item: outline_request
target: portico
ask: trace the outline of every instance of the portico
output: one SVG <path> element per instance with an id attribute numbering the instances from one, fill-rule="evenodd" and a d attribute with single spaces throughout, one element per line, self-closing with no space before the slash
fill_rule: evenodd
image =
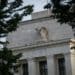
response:
<path id="1" fill-rule="evenodd" d="M 53 44 L 55 44 L 55 48 L 54 45 L 53 46 L 51 42 L 51 44 L 49 43 L 48 42 L 46 46 L 44 43 L 44 46 L 40 44 L 40 46 L 35 47 L 35 46 L 28 48 L 30 47 L 22 49 L 21 47 L 21 52 L 18 48 L 17 50 L 18 51 L 14 50 L 14 53 L 21 53 L 22 51 L 23 55 L 21 59 L 20 60 L 20 61 L 22 64 L 19 71 L 20 73 L 20 75 L 26 75 L 24 74 L 29 75 L 73 75 L 72 72 L 71 66 L 71 62 L 73 63 L 75 62 L 73 61 L 74 62 L 70 61 L 72 60 L 70 56 L 71 56 L 71 52 L 69 50 L 68 44 L 69 40 L 62 40 L 64 41 L 62 45 L 59 45 L 63 42 L 61 41 L 56 43 L 56 45 L 54 42 Z M 27 64 L 29 66 L 26 66 Z M 65 47 L 64 45 L 65 43 Z M 64 46 L 64 50 L 63 48 Z M 25 63 L 26 65 L 24 65 Z M 72 67 L 74 67 L 73 65 Z"/>
<path id="2" fill-rule="evenodd" d="M 54 20 L 47 16 L 50 16 L 46 14 L 49 12 L 46 11 L 41 12 L 32 14 L 32 20 L 23 22 L 19 24 L 19 29 L 18 27 L 17 31 L 13 32 L 12 33 L 8 35 L 7 40 L 11 43 L 7 47 L 12 49 L 14 54 L 21 53 L 24 55 L 20 58 L 19 62 L 20 61 L 21 66 L 19 68 L 18 72 L 14 74 L 23 75 L 75 75 L 75 50 L 70 48 L 70 39 L 73 38 L 72 30 L 70 26 L 66 25 L 65 24 L 61 26 L 61 25 L 56 22 L 56 20 Z M 42 15 L 43 12 L 43 17 Z M 41 16 L 36 16 L 39 15 Z M 36 30 L 37 29 L 39 30 Z"/>

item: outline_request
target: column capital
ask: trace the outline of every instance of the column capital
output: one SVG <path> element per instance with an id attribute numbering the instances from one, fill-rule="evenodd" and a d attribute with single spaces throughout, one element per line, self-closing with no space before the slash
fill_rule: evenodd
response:
<path id="1" fill-rule="evenodd" d="M 52 55 L 48 55 L 45 57 L 49 58 L 53 58 L 54 57 L 53 53 Z"/>
<path id="2" fill-rule="evenodd" d="M 70 52 L 66 52 L 68 53 L 64 53 L 63 55 L 70 55 L 72 53 Z"/>
<path id="3" fill-rule="evenodd" d="M 73 55 L 75 55 L 75 50 L 72 50 L 69 52 Z"/>
<path id="4" fill-rule="evenodd" d="M 35 62 L 36 61 L 35 58 L 27 58 L 27 61 L 34 61 Z"/>
<path id="5" fill-rule="evenodd" d="M 69 51 L 71 52 L 64 53 L 64 56 L 69 55 L 75 55 L 75 51 L 73 50 Z"/>

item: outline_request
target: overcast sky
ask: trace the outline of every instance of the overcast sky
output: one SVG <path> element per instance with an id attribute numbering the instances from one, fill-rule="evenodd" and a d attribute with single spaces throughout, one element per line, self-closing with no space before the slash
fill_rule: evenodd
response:
<path id="1" fill-rule="evenodd" d="M 22 0 L 24 1 L 24 5 L 34 5 L 34 12 L 41 11 L 43 10 L 43 6 L 47 3 L 47 0 Z"/>
<path id="2" fill-rule="evenodd" d="M 43 7 L 48 3 L 46 2 L 50 2 L 50 0 L 23 0 L 24 4 L 23 2 L 23 5 L 34 5 L 34 9 L 33 13 L 36 12 L 43 11 L 45 9 Z M 28 17 L 24 17 L 23 21 L 26 20 L 31 19 L 31 16 L 26 16 Z M 70 0 L 62 0 L 61 4 L 62 2 L 62 4 L 66 4 L 67 1 L 72 1 Z M 66 1 L 66 2 L 65 3 L 65 1 Z"/>
<path id="3" fill-rule="evenodd" d="M 34 9 L 33 7 L 34 11 L 32 12 L 37 12 L 45 10 L 43 8 L 46 3 L 47 5 L 47 0 L 23 0 L 24 4 L 23 2 L 23 5 L 34 5 Z M 24 17 L 23 21 L 31 19 L 31 18 L 30 14 L 29 16 Z M 5 40 L 7 39 L 5 38 L 0 38 L 0 40 L 6 41 Z M 14 0 L 10 0 L 8 1 L 12 1 Z M 1 44 L 0 46 L 2 47 Z"/>
<path id="4" fill-rule="evenodd" d="M 23 5 L 34 5 L 34 6 L 33 10 L 34 8 L 33 12 L 37 12 L 45 10 L 43 9 L 44 5 L 48 4 L 47 3 L 47 0 L 23 0 L 24 4 L 23 2 Z M 23 21 L 26 20 L 31 19 L 31 16 L 26 16 L 28 17 L 24 17 Z"/>
<path id="5" fill-rule="evenodd" d="M 34 6 L 33 10 L 34 9 L 33 13 L 36 12 L 43 11 L 45 9 L 43 7 L 48 3 L 46 2 L 50 2 L 50 0 L 23 0 L 23 4 L 24 6 L 27 5 L 34 5 Z M 31 16 L 26 16 L 28 17 L 24 17 L 23 21 L 31 19 Z M 68 0 L 61 0 L 64 1 L 70 1 Z M 12 1 L 14 0 L 10 0 L 8 1 Z"/>
<path id="6" fill-rule="evenodd" d="M 50 2 L 50 0 L 23 0 L 25 6 L 26 5 L 34 5 L 34 12 L 36 12 L 44 10 L 43 8 L 45 4 L 46 6 L 47 2 Z M 65 1 L 63 2 L 67 1 L 65 2 L 70 1 L 72 0 L 70 0 L 61 0 L 62 2 Z"/>
<path id="7" fill-rule="evenodd" d="M 23 2 L 23 5 L 34 5 L 34 11 L 32 12 L 37 12 L 45 10 L 43 8 L 45 4 L 46 6 L 47 2 L 50 2 L 50 0 L 23 0 L 24 4 Z M 23 21 L 28 20 L 32 19 L 31 18 L 30 14 L 29 16 L 25 17 L 24 17 Z M 0 41 L 1 40 L 5 41 L 5 38 L 1 38 L 3 39 L 0 38 Z M 14 0 L 10 0 L 8 1 L 12 1 Z M 65 0 L 67 1 L 69 0 Z"/>

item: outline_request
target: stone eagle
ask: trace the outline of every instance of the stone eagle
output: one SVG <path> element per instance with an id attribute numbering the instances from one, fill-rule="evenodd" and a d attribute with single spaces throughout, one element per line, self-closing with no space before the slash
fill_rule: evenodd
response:
<path id="1" fill-rule="evenodd" d="M 36 30 L 39 34 L 42 40 L 42 41 L 47 42 L 48 40 L 48 31 L 46 27 L 42 27 L 39 29 L 40 28 L 36 28 Z"/>

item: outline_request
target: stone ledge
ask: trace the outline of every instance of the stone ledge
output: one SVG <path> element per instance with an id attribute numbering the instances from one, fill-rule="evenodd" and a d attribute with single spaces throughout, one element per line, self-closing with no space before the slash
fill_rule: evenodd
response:
<path id="1" fill-rule="evenodd" d="M 17 47 L 12 47 L 8 49 L 10 49 L 14 50 L 12 51 L 17 50 L 27 49 L 34 48 L 42 47 L 55 45 L 65 44 L 65 43 L 69 44 L 70 40 L 70 38 L 67 39 L 64 39 L 53 41 L 44 42 L 40 41 L 35 43 L 31 43 L 27 45 L 26 43 L 26 45 Z"/>

